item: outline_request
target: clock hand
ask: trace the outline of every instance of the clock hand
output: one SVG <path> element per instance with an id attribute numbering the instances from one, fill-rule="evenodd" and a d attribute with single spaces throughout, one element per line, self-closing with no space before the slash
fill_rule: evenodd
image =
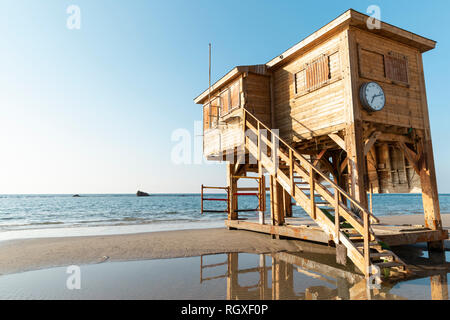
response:
<path id="1" fill-rule="evenodd" d="M 377 94 L 379 95 L 374 95 L 372 98 L 371 103 L 373 103 L 374 99 L 377 97 L 382 96 L 382 94 Z"/>

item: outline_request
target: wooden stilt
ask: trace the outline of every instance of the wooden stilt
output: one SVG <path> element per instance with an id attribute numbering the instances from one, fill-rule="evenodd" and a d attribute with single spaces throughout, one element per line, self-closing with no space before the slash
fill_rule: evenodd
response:
<path id="1" fill-rule="evenodd" d="M 364 172 L 366 172 L 365 165 L 364 148 L 361 129 L 357 122 L 347 127 L 346 140 L 348 160 L 348 169 L 350 176 L 350 193 L 364 208 L 368 209 L 368 204 L 364 176 Z"/>
<path id="2" fill-rule="evenodd" d="M 230 195 L 229 200 L 229 207 L 228 220 L 237 220 L 238 218 L 238 213 L 236 212 L 237 206 L 237 199 L 234 195 L 237 191 L 237 181 L 233 178 L 234 174 L 234 167 L 232 164 L 228 164 L 227 167 L 227 174 L 229 190 Z"/>
<path id="3" fill-rule="evenodd" d="M 349 54 L 348 59 L 349 70 L 346 95 L 348 96 L 350 105 L 347 112 L 346 118 L 345 141 L 345 150 L 347 151 L 348 165 L 348 170 L 350 177 L 350 182 L 351 186 L 350 193 L 361 205 L 362 207 L 367 209 L 368 205 L 364 177 L 364 173 L 366 172 L 364 148 L 365 146 L 361 116 L 361 109 L 359 105 L 359 84 L 355 81 L 351 81 L 352 78 L 357 80 L 358 76 L 358 52 L 356 39 L 353 33 L 347 31 L 347 42 Z"/>
<path id="4" fill-rule="evenodd" d="M 271 224 L 274 225 L 275 225 L 275 218 L 274 205 L 275 201 L 274 184 L 274 178 L 271 174 L 270 179 L 270 200 L 271 218 Z"/>
<path id="5" fill-rule="evenodd" d="M 421 99 L 422 111 L 425 126 L 423 141 L 419 145 L 422 154 L 420 166 L 420 177 L 422 189 L 422 195 L 424 211 L 425 223 L 426 226 L 433 230 L 442 230 L 442 221 L 440 215 L 440 211 L 438 193 L 434 161 L 432 142 L 428 108 L 425 84 L 424 74 L 422 71 L 420 75 Z M 433 250 L 444 251 L 444 245 L 443 241 L 435 243 L 428 243 L 429 250 Z M 417 54 L 419 70 L 423 70 L 422 54 Z"/>
<path id="6" fill-rule="evenodd" d="M 433 230 L 438 230 L 442 229 L 442 223 L 440 215 L 440 210 L 434 164 L 433 156 L 428 154 L 433 152 L 430 142 L 426 147 L 425 145 L 428 143 L 423 143 L 423 148 L 421 151 L 421 157 L 422 161 L 419 163 L 420 173 L 420 178 L 422 190 L 422 197 L 424 210 L 425 226 Z"/>
<path id="7" fill-rule="evenodd" d="M 281 185 L 276 181 L 274 181 L 274 201 L 273 205 L 274 209 L 274 225 L 278 225 L 279 226 L 284 225 L 285 220 L 284 222 L 283 201 L 283 193 L 284 191 Z"/>
<path id="8" fill-rule="evenodd" d="M 283 199 L 285 216 L 288 217 L 292 217 L 292 202 L 290 194 L 285 190 L 284 189 L 283 195 Z"/>
<path id="9" fill-rule="evenodd" d="M 204 199 L 203 193 L 204 187 L 202 183 L 201 188 L 201 213 L 203 216 L 203 197 Z"/>

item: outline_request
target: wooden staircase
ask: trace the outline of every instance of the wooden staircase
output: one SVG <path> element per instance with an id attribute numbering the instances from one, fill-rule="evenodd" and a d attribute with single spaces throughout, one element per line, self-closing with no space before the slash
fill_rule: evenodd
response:
<path id="1" fill-rule="evenodd" d="M 260 174 L 264 168 L 291 196 L 323 230 L 335 243 L 345 246 L 347 255 L 361 272 L 368 276 L 380 274 L 380 269 L 395 268 L 406 272 L 406 265 L 392 252 L 384 249 L 371 228 L 371 222 L 379 223 L 378 219 L 345 191 L 314 165 L 304 156 L 295 151 L 290 145 L 285 142 L 274 132 L 266 126 L 244 108 L 243 115 L 244 147 L 257 161 Z"/>

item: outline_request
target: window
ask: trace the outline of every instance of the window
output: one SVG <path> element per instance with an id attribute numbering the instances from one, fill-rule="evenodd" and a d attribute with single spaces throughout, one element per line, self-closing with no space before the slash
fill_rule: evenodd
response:
<path id="1" fill-rule="evenodd" d="M 295 93 L 297 94 L 305 91 L 306 89 L 305 69 L 301 71 L 296 73 L 294 77 L 296 78 L 294 80 L 295 84 Z"/>
<path id="2" fill-rule="evenodd" d="M 230 91 L 230 103 L 231 109 L 238 107 L 239 107 L 240 103 L 239 94 L 239 82 L 238 82 L 231 86 Z"/>
<path id="3" fill-rule="evenodd" d="M 386 78 L 395 81 L 403 82 L 404 83 L 408 83 L 407 61 L 406 57 L 397 55 L 398 56 L 394 56 L 392 52 L 390 54 L 385 56 L 385 66 Z"/>
<path id="4" fill-rule="evenodd" d="M 204 105 L 203 116 L 204 126 L 204 130 L 215 128 L 218 126 L 218 118 L 220 106 L 220 100 L 218 97 L 214 98 L 213 98 L 212 102 Z"/>
<path id="5" fill-rule="evenodd" d="M 368 79 L 390 83 L 394 83 L 402 85 L 408 85 L 409 81 L 408 76 L 408 60 L 406 56 L 392 51 L 387 53 L 376 49 L 376 48 L 367 49 L 359 47 L 359 73 L 360 77 Z"/>
<path id="6" fill-rule="evenodd" d="M 229 90 L 224 90 L 226 91 L 222 92 L 220 96 L 222 110 L 221 108 L 221 115 L 223 115 L 229 112 L 230 109 L 229 106 L 230 99 L 229 94 Z"/>
<path id="7" fill-rule="evenodd" d="M 321 57 L 306 65 L 304 69 L 299 72 L 295 74 L 294 78 L 295 92 L 297 94 L 307 91 L 312 91 L 317 89 L 328 83 L 331 77 L 330 70 L 330 60 L 328 55 L 322 55 Z"/>
<path id="8" fill-rule="evenodd" d="M 360 71 L 360 75 L 366 78 L 370 78 L 376 80 L 385 78 L 384 55 L 378 52 L 368 50 L 361 48 L 359 52 L 359 58 L 360 62 L 359 65 Z"/>
<path id="9" fill-rule="evenodd" d="M 330 75 L 329 68 L 329 60 L 328 56 L 323 56 L 306 67 L 306 85 L 307 89 L 312 90 L 316 89 L 322 85 L 328 80 Z"/>
<path id="10" fill-rule="evenodd" d="M 211 104 L 207 103 L 204 106 L 203 114 L 203 118 L 204 130 L 212 129 L 217 127 L 219 122 L 219 117 L 225 115 L 234 109 L 240 107 L 240 83 L 241 82 L 237 81 L 230 86 L 226 88 L 218 95 L 212 98 L 211 99 Z"/>
<path id="11" fill-rule="evenodd" d="M 220 96 L 221 104 L 221 108 L 220 115 L 222 116 L 226 114 L 231 111 L 231 110 L 240 106 L 240 93 L 239 91 L 240 87 L 240 83 L 236 82 L 228 88 L 223 91 Z"/>

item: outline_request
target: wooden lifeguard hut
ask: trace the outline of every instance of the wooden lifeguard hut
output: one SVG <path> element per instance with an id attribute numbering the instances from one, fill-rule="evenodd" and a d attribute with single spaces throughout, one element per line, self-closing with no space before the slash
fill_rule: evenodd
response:
<path id="1" fill-rule="evenodd" d="M 443 240 L 448 238 L 448 232 L 442 229 L 435 172 L 422 59 L 422 54 L 434 48 L 437 42 L 380 21 L 378 29 L 368 24 L 368 16 L 353 10 L 349 10 L 297 44 L 265 64 L 235 67 L 195 99 L 195 103 L 203 105 L 204 155 L 211 160 L 227 161 L 228 227 L 267 233 L 277 237 L 282 236 L 335 244 L 339 261 L 344 262 L 348 256 L 364 275 L 369 276 L 385 268 L 405 269 L 404 263 L 384 246 L 428 242 L 429 249 L 443 250 Z M 425 222 L 423 226 L 382 226 L 370 210 L 368 195 L 373 193 L 422 193 Z M 270 190 L 270 222 L 261 218 L 255 221 L 239 219 L 238 197 L 245 191 L 254 190 L 259 199 L 258 211 L 265 211 L 266 180 Z M 316 224 L 301 224 L 292 215 L 292 203 L 302 207 Z M 255 188 L 238 188 L 238 181 L 248 178 L 258 182 Z"/>

